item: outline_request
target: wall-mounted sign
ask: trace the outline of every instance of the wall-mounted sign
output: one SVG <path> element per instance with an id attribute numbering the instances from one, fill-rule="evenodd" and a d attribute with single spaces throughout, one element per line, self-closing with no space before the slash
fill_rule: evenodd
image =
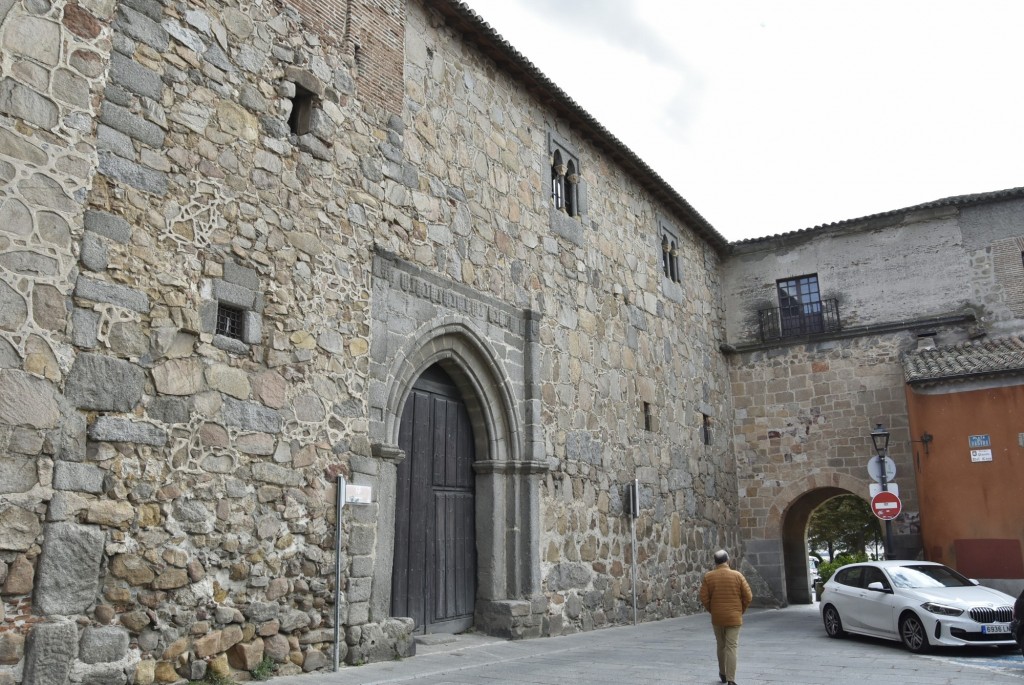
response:
<path id="1" fill-rule="evenodd" d="M 880 483 L 882 479 L 882 473 L 883 463 L 876 457 L 871 457 L 867 464 L 867 470 L 872 479 Z M 894 461 L 889 457 L 884 457 L 884 467 L 886 480 L 890 481 L 895 478 L 896 472 L 896 466 Z"/>
<path id="2" fill-rule="evenodd" d="M 882 491 L 880 483 L 869 483 L 869 496 L 873 498 Z M 892 493 L 897 496 L 899 496 L 899 488 L 897 483 L 889 481 L 891 482 L 887 482 L 887 491 Z"/>
<path id="3" fill-rule="evenodd" d="M 345 490 L 346 502 L 352 504 L 368 504 L 372 503 L 372 486 L 366 486 L 356 485 L 348 484 Z"/>
<path id="4" fill-rule="evenodd" d="M 991 449 L 971 449 L 971 462 L 990 462 L 993 458 Z"/>
<path id="5" fill-rule="evenodd" d="M 973 435 L 969 436 L 969 446 L 972 450 L 991 447 L 990 435 L 986 434 L 984 435 Z"/>

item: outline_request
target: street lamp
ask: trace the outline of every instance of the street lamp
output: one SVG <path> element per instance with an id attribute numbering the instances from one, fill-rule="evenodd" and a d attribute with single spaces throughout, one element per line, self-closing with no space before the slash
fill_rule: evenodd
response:
<path id="1" fill-rule="evenodd" d="M 871 432 L 871 438 L 878 458 L 880 478 L 880 487 L 881 491 L 888 491 L 886 464 L 887 453 L 890 434 L 881 423 L 878 423 Z M 892 521 L 886 518 L 885 522 L 885 559 L 891 558 L 892 552 Z"/>

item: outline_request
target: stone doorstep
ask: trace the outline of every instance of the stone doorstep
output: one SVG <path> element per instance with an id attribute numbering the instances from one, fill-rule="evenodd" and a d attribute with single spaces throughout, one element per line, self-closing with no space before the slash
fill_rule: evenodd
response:
<path id="1" fill-rule="evenodd" d="M 464 649 L 470 649 L 509 641 L 505 639 L 478 633 L 446 634 L 440 633 L 413 635 L 416 646 L 416 656 L 452 652 Z"/>

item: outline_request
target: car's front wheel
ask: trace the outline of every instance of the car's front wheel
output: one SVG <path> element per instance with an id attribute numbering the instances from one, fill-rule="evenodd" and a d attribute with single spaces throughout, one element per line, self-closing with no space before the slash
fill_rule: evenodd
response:
<path id="1" fill-rule="evenodd" d="M 840 638 L 844 636 L 845 632 L 843 628 L 841 619 L 837 609 L 832 604 L 825 607 L 823 614 L 823 621 L 827 635 L 832 638 Z"/>
<path id="2" fill-rule="evenodd" d="M 905 647 L 910 651 L 918 654 L 927 652 L 930 647 L 925 628 L 923 624 L 916 614 L 908 613 L 901 617 L 899 627 L 901 640 Z"/>

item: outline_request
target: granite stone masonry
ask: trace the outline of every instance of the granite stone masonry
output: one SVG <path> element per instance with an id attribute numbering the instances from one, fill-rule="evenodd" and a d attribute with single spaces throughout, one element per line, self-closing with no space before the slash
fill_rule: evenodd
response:
<path id="1" fill-rule="evenodd" d="M 709 549 L 730 548 L 766 605 L 786 602 L 777 510 L 808 491 L 856 491 L 860 422 L 867 414 L 904 412 L 897 362 L 912 336 L 896 326 L 858 338 L 777 349 L 745 343 L 750 327 L 732 268 L 758 272 L 679 195 L 458 0 L 284 0 L 278 3 L 243 0 L 0 0 L 0 599 L 0 684 L 181 683 L 214 675 L 246 680 L 257 667 L 295 674 L 411 655 L 414 632 L 475 630 L 515 639 L 564 634 L 693 613 Z M 1019 292 L 1004 293 L 959 261 L 956 274 L 975 280 L 994 318 L 1009 327 L 1020 306 Z M 999 278 L 1012 280 L 1012 237 L 1000 235 Z M 638 517 L 628 517 L 626 492 L 635 482 Z M 941 225 L 933 240 L 956 246 L 958 236 Z M 970 254 L 981 264 L 988 247 L 979 243 Z M 910 454 L 893 451 L 902 469 Z"/>
<path id="2" fill-rule="evenodd" d="M 518 638 L 570 632 L 631 620 L 628 582 L 635 553 L 643 620 L 690 612 L 707 544 L 735 545 L 735 477 L 726 439 L 705 446 L 699 438 L 700 413 L 730 413 L 714 265 L 725 242 L 680 200 L 667 205 L 572 122 L 578 111 L 543 104 L 463 39 L 460 15 L 488 42 L 498 38 L 460 6 L 398 2 L 289 4 L 86 0 L 53 4 L 16 0 L 0 14 L 3 79 L 0 83 L 0 434 L 3 501 L 3 677 L 20 682 L 169 682 L 251 670 L 268 658 L 282 674 L 328 668 L 334 657 L 333 632 L 339 621 L 338 658 L 351 664 L 409 654 L 415 620 L 391 614 L 397 473 L 408 456 L 398 445 L 404 397 L 425 369 L 438 364 L 458 382 L 479 440 L 476 461 L 478 601 L 466 616 L 481 629 Z M 663 299 L 655 216 L 674 216 L 684 238 L 680 258 L 690 272 L 686 298 Z M 552 210 L 547 181 L 552 133 L 585 175 L 574 214 Z M 348 509 L 335 540 L 337 476 L 372 489 L 373 505 Z M 643 482 L 637 551 L 630 551 L 621 492 L 635 476 Z"/>

